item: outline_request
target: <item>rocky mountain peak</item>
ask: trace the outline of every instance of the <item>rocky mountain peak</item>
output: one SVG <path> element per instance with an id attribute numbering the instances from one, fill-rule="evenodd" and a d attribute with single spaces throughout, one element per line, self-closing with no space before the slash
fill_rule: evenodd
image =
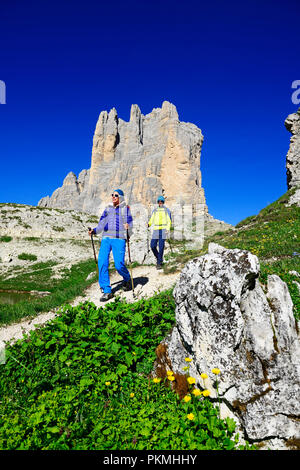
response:
<path id="1" fill-rule="evenodd" d="M 300 133 L 300 107 L 296 113 L 289 114 L 284 123 L 286 128 L 286 129 L 292 133 L 293 135 L 298 134 Z"/>
<path id="2" fill-rule="evenodd" d="M 55 190 L 51 197 L 47 196 L 39 201 L 38 206 L 56 207 L 98 213 L 100 208 L 108 202 L 112 188 L 121 187 L 125 193 L 126 199 L 130 204 L 141 202 L 147 206 L 154 204 L 159 194 L 164 194 L 169 205 L 188 203 L 200 204 L 204 206 L 204 212 L 208 213 L 201 181 L 200 160 L 203 138 L 201 130 L 193 124 L 181 122 L 175 105 L 167 101 L 163 101 L 161 108 L 154 108 L 149 114 L 143 115 L 137 104 L 132 104 L 130 111 L 130 117 L 128 122 L 119 118 L 116 109 L 112 108 L 109 112 L 105 110 L 100 113 L 94 132 L 91 159 L 91 169 L 82 171 L 77 179 L 73 172 L 69 173 L 65 179 L 62 187 Z"/>
<path id="3" fill-rule="evenodd" d="M 295 193 L 290 200 L 290 204 L 295 204 L 300 205 L 300 107 L 297 112 L 290 114 L 286 119 L 284 124 L 286 128 L 292 135 L 290 141 L 290 146 L 286 158 L 286 165 L 287 185 L 288 189 L 297 188 Z"/>

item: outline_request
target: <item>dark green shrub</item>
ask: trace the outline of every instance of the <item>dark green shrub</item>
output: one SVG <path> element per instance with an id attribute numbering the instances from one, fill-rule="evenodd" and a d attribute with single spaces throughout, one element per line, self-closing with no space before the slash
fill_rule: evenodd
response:
<path id="1" fill-rule="evenodd" d="M 1 236 L 0 238 L 0 242 L 10 242 L 12 239 L 12 237 L 10 236 Z"/>

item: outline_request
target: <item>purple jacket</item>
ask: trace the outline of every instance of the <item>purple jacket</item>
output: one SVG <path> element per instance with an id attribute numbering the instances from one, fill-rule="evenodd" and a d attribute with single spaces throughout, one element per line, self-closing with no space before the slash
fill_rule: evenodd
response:
<path id="1" fill-rule="evenodd" d="M 99 221 L 98 226 L 93 229 L 93 234 L 98 234 L 102 232 L 102 237 L 117 238 L 127 239 L 127 230 L 125 229 L 123 224 L 128 223 L 129 227 L 128 232 L 131 237 L 133 226 L 133 221 L 130 208 L 124 201 L 116 207 L 112 205 L 107 206 L 101 216 Z"/>

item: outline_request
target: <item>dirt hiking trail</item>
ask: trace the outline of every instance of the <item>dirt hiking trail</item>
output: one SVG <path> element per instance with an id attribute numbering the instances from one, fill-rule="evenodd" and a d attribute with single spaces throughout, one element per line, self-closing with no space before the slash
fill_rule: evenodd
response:
<path id="1" fill-rule="evenodd" d="M 158 271 L 155 266 L 139 266 L 132 269 L 134 284 L 134 296 L 132 291 L 126 292 L 122 291 L 122 279 L 116 271 L 110 275 L 112 290 L 114 297 L 106 302 L 99 302 L 102 295 L 98 282 L 91 285 L 84 293 L 85 294 L 76 298 L 70 303 L 73 307 L 85 301 L 93 302 L 98 307 L 102 306 L 110 302 L 113 302 L 115 297 L 118 296 L 128 302 L 134 302 L 140 299 L 150 297 L 161 291 L 171 288 L 176 282 L 180 274 L 179 272 L 164 275 L 163 271 Z M 6 326 L 0 327 L 0 350 L 4 345 L 3 343 L 11 340 L 15 341 L 21 338 L 35 328 L 44 324 L 51 320 L 58 315 L 57 308 L 53 311 L 42 313 L 33 318 L 25 319 L 20 322 Z"/>

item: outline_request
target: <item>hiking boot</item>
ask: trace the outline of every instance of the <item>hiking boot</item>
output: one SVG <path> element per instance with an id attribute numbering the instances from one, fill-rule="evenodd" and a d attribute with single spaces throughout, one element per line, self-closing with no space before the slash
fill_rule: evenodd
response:
<path id="1" fill-rule="evenodd" d="M 130 280 L 126 282 L 124 280 L 123 285 L 122 287 L 123 291 L 128 291 L 132 290 L 132 287 L 131 280 Z"/>
<path id="2" fill-rule="evenodd" d="M 112 298 L 113 297 L 113 293 L 109 292 L 111 293 L 104 293 L 102 297 L 100 299 L 101 303 L 102 302 L 106 301 Z"/>
<path id="3" fill-rule="evenodd" d="M 159 270 L 163 269 L 162 264 L 157 264 L 156 267 L 157 270 Z"/>

